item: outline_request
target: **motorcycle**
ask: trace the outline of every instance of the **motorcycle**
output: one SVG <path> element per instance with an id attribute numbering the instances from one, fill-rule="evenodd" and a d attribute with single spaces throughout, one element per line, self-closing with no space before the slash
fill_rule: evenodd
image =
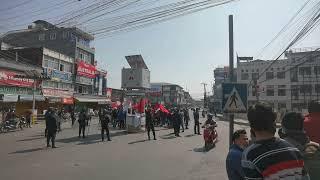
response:
<path id="1" fill-rule="evenodd" d="M 17 127 L 18 122 L 16 120 L 12 119 L 12 120 L 5 121 L 3 127 L 4 131 L 7 132 L 11 130 L 15 130 Z"/>
<path id="2" fill-rule="evenodd" d="M 204 128 L 203 134 L 204 142 L 205 140 L 205 145 L 204 147 L 206 151 L 207 151 L 214 147 L 218 140 L 218 134 L 215 128 L 216 127 L 218 126 L 216 124 L 212 125 L 208 124 L 210 125 L 205 125 L 201 128 Z"/>
<path id="3" fill-rule="evenodd" d="M 24 117 L 21 117 L 18 123 L 19 128 L 22 130 L 23 130 L 23 128 L 27 127 L 27 123 Z"/>

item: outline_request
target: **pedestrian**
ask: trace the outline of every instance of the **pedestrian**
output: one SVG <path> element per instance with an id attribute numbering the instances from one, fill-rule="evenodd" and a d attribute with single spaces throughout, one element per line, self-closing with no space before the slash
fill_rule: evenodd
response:
<path id="1" fill-rule="evenodd" d="M 115 128 L 118 122 L 117 117 L 117 113 L 118 115 L 117 109 L 113 109 L 112 112 L 112 120 L 113 128 Z"/>
<path id="2" fill-rule="evenodd" d="M 179 110 L 179 119 L 182 130 L 183 133 L 184 131 L 184 115 L 183 110 Z"/>
<path id="3" fill-rule="evenodd" d="M 232 138 L 232 143 L 233 143 L 230 148 L 226 160 L 226 168 L 229 180 L 244 180 L 244 173 L 241 166 L 241 160 L 243 151 L 248 145 L 248 139 L 246 131 L 243 129 L 241 129 L 234 132 Z"/>
<path id="4" fill-rule="evenodd" d="M 314 100 L 316 101 L 311 101 L 308 107 L 308 111 L 310 113 L 305 117 L 304 122 L 304 128 L 310 140 L 320 144 L 320 132 L 318 128 L 314 128 L 316 127 L 320 127 L 320 100 Z"/>
<path id="5" fill-rule="evenodd" d="M 111 141 L 110 137 L 109 128 L 109 123 L 111 118 L 110 116 L 111 112 L 108 112 L 107 109 L 103 109 L 102 112 L 102 113 L 99 117 L 101 124 L 101 137 L 103 142 L 104 140 L 104 133 L 106 130 L 106 134 L 109 142 L 110 141 Z"/>
<path id="6" fill-rule="evenodd" d="M 62 131 L 61 130 L 61 126 L 62 116 L 62 110 L 60 111 L 58 111 L 58 108 L 55 108 L 54 113 L 55 118 L 57 122 L 58 132 Z"/>
<path id="7" fill-rule="evenodd" d="M 265 103 L 259 102 L 248 109 L 247 117 L 248 117 L 250 127 L 255 138 L 255 141 L 247 148 L 243 152 L 241 164 L 245 175 L 245 179 L 281 179 L 285 180 L 294 179 L 298 180 L 309 179 L 309 176 L 304 166 L 304 161 L 301 152 L 295 147 L 286 141 L 275 137 L 276 127 L 275 121 L 277 115 L 273 112 L 272 107 Z"/>
<path id="8" fill-rule="evenodd" d="M 310 141 L 309 137 L 307 135 L 304 130 L 303 124 L 304 118 L 302 114 L 301 113 L 293 112 L 288 112 L 290 113 L 286 113 L 281 123 L 282 127 L 279 131 L 279 136 L 288 142 L 296 147 L 302 152 L 305 163 L 306 168 L 310 176 L 310 179 L 320 179 L 320 173 L 319 169 L 320 165 L 320 148 L 318 143 Z"/>
<path id="9" fill-rule="evenodd" d="M 148 107 L 145 112 L 146 120 L 146 125 L 148 136 L 148 140 L 150 140 L 150 130 L 151 130 L 153 134 L 154 140 L 156 140 L 155 130 L 154 125 L 154 117 L 152 111 L 150 107 Z"/>
<path id="10" fill-rule="evenodd" d="M 26 119 L 27 127 L 31 128 L 31 114 L 33 114 L 29 111 L 27 111 L 26 115 Z"/>
<path id="11" fill-rule="evenodd" d="M 200 129 L 199 114 L 199 108 L 196 108 L 196 109 L 193 114 L 194 118 L 194 134 L 202 135 L 200 133 Z"/>
<path id="12" fill-rule="evenodd" d="M 188 127 L 190 119 L 189 112 L 187 108 L 185 108 L 183 112 L 184 114 L 185 129 L 188 129 Z"/>
<path id="13" fill-rule="evenodd" d="M 73 126 L 76 119 L 74 109 L 71 110 L 71 114 L 72 126 Z"/>
<path id="14" fill-rule="evenodd" d="M 56 115 L 53 113 L 55 113 L 50 107 L 49 109 L 46 113 L 45 120 L 46 120 L 47 138 L 47 147 L 50 147 L 50 140 L 52 143 L 52 148 L 56 148 L 55 144 L 55 140 L 57 129 L 58 128 L 57 125 Z"/>
<path id="15" fill-rule="evenodd" d="M 181 121 L 181 117 L 178 109 L 176 109 L 174 110 L 173 119 L 173 123 L 174 133 L 176 137 L 180 137 L 179 132 L 180 134 L 180 127 Z"/>
<path id="16" fill-rule="evenodd" d="M 85 130 L 86 122 L 88 119 L 88 115 L 86 113 L 85 109 L 82 109 L 80 113 L 78 118 L 79 128 L 79 139 L 81 136 L 81 131 L 82 133 L 82 138 L 85 138 Z"/>

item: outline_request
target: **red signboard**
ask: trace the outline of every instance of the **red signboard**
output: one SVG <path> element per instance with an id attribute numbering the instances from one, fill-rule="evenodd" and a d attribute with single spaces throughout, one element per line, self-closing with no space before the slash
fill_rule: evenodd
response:
<path id="1" fill-rule="evenodd" d="M 16 78 L 13 76 L 18 75 L 17 73 L 12 71 L 0 70 L 0 85 L 12 86 L 27 87 L 32 87 L 34 81 L 31 79 L 20 78 Z"/>
<path id="2" fill-rule="evenodd" d="M 90 78 L 95 78 L 96 74 L 96 67 L 94 65 L 88 64 L 82 61 L 79 61 L 77 65 L 77 75 L 82 76 L 84 76 Z"/>
<path id="3" fill-rule="evenodd" d="M 69 98 L 62 98 L 62 103 L 65 104 L 73 104 L 74 102 L 74 101 L 73 97 Z"/>

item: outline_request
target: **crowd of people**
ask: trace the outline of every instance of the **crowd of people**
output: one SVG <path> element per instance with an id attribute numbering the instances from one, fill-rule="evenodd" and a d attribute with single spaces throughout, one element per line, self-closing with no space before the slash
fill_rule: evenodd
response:
<path id="1" fill-rule="evenodd" d="M 226 167 L 228 176 L 230 180 L 254 179 L 281 179 L 285 180 L 298 179 L 308 179 L 315 180 L 320 179 L 320 150 L 319 146 L 320 140 L 320 134 L 317 128 L 320 127 L 320 101 L 312 101 L 309 106 L 309 114 L 304 117 L 301 113 L 293 112 L 288 112 L 282 120 L 281 127 L 278 132 L 280 138 L 276 137 L 276 114 L 268 104 L 264 103 L 257 103 L 249 108 L 247 115 L 250 127 L 250 133 L 251 141 L 249 146 L 249 139 L 246 131 L 242 129 L 234 131 L 232 139 L 233 141 L 226 159 Z"/>

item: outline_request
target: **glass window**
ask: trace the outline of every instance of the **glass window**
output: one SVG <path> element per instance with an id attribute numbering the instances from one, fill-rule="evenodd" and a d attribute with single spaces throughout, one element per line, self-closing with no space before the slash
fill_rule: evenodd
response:
<path id="1" fill-rule="evenodd" d="M 241 80 L 248 80 L 249 78 L 249 74 L 247 73 L 242 73 L 241 76 Z"/>
<path id="2" fill-rule="evenodd" d="M 253 85 L 252 88 L 252 96 L 256 96 L 256 89 Z"/>
<path id="3" fill-rule="evenodd" d="M 50 40 L 55 40 L 56 38 L 56 33 L 51 33 L 50 36 Z"/>
<path id="4" fill-rule="evenodd" d="M 306 94 L 305 93 L 311 94 L 312 92 L 312 85 L 308 84 L 310 85 L 301 85 L 300 88 L 300 93 Z"/>
<path id="5" fill-rule="evenodd" d="M 69 33 L 70 32 L 66 31 L 64 32 L 63 33 L 63 39 L 67 39 L 69 37 Z"/>
<path id="6" fill-rule="evenodd" d="M 39 39 L 40 41 L 44 41 L 45 39 L 45 34 L 39 34 Z"/>
<path id="7" fill-rule="evenodd" d="M 303 76 L 306 75 L 311 75 L 311 67 L 300 67 L 299 70 L 299 74 Z"/>
<path id="8" fill-rule="evenodd" d="M 280 79 L 285 79 L 285 72 L 277 72 L 277 78 Z"/>
<path id="9" fill-rule="evenodd" d="M 47 59 L 43 59 L 43 67 L 48 67 L 48 60 Z"/>
<path id="10" fill-rule="evenodd" d="M 320 66 L 315 66 L 314 69 L 314 74 L 316 75 L 320 75 Z"/>
<path id="11" fill-rule="evenodd" d="M 299 86 L 295 85 L 292 85 L 291 88 L 291 93 L 292 99 L 297 100 L 299 99 Z"/>
<path id="12" fill-rule="evenodd" d="M 278 88 L 278 96 L 286 96 L 286 85 L 279 85 Z"/>
<path id="13" fill-rule="evenodd" d="M 64 64 L 61 63 L 59 69 L 60 71 L 64 71 Z"/>
<path id="14" fill-rule="evenodd" d="M 274 86 L 272 85 L 267 85 L 266 95 L 269 96 L 274 96 Z"/>
<path id="15" fill-rule="evenodd" d="M 298 82 L 298 69 L 296 68 L 294 68 L 290 70 L 290 76 L 291 82 Z"/>
<path id="16" fill-rule="evenodd" d="M 266 79 L 269 80 L 274 78 L 274 73 L 272 72 L 266 72 Z"/>

